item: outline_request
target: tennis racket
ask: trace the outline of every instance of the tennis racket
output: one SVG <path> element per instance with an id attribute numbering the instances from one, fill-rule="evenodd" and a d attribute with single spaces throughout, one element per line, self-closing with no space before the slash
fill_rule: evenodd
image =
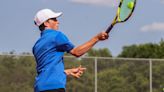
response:
<path id="1" fill-rule="evenodd" d="M 118 8 L 117 13 L 113 21 L 109 27 L 107 28 L 106 33 L 109 33 L 111 31 L 115 24 L 124 22 L 128 20 L 131 16 L 135 8 L 136 4 L 136 1 L 138 0 L 120 0 L 120 2 Z"/>

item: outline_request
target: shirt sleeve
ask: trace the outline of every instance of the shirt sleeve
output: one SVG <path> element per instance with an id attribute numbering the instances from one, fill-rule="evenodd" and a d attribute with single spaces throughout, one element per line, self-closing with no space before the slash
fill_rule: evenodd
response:
<path id="1" fill-rule="evenodd" d="M 67 52 L 69 53 L 74 47 L 74 46 L 69 40 L 66 36 L 67 35 L 65 35 L 61 32 L 60 31 L 55 40 L 57 45 L 57 47 L 56 47 L 58 51 Z"/>

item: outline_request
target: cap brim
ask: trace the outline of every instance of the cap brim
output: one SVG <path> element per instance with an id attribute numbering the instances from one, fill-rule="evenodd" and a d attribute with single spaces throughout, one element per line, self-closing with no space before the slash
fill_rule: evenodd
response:
<path id="1" fill-rule="evenodd" d="M 57 18 L 63 15 L 63 13 L 61 12 L 55 14 L 53 14 L 55 15 L 50 18 Z"/>

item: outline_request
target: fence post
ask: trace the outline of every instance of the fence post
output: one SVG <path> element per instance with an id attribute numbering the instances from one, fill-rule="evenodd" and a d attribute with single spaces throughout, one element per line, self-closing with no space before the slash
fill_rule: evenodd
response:
<path id="1" fill-rule="evenodd" d="M 97 92 L 97 57 L 95 57 L 95 92 Z"/>
<path id="2" fill-rule="evenodd" d="M 150 92 L 152 92 L 152 61 L 153 60 L 149 59 L 149 75 L 150 87 Z"/>

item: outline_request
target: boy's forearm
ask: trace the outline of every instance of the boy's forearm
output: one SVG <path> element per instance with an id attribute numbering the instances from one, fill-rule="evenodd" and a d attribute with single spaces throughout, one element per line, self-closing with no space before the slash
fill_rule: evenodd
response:
<path id="1" fill-rule="evenodd" d="M 94 46 L 99 40 L 100 39 L 98 39 L 95 37 L 93 38 L 87 42 L 82 45 L 79 46 L 73 49 L 72 49 L 70 53 L 73 55 L 78 57 L 84 54 Z"/>

